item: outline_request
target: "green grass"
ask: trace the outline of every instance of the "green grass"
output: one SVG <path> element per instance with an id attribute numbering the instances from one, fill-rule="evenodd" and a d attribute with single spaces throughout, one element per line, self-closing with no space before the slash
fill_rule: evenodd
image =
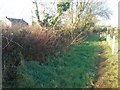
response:
<path id="1" fill-rule="evenodd" d="M 40 65 L 36 62 L 33 61 L 25 62 L 25 66 L 18 67 L 19 76 L 17 80 L 17 87 L 30 88 L 68 88 L 89 88 L 93 85 L 91 85 L 95 80 L 95 76 L 97 67 L 96 67 L 98 55 L 99 48 L 98 43 L 97 41 L 99 40 L 97 35 L 91 35 L 90 37 L 89 35 L 85 42 L 76 46 L 75 46 L 65 54 L 58 57 L 57 58 L 53 57 L 49 57 L 47 62 L 41 65 Z"/>

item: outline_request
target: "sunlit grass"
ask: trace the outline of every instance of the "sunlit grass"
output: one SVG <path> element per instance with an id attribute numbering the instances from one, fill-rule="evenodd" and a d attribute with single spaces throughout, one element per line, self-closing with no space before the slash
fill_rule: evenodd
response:
<path id="1" fill-rule="evenodd" d="M 97 87 L 102 88 L 118 88 L 118 60 L 116 56 L 114 54 L 113 56 L 110 48 L 107 43 L 108 42 L 102 41 L 104 42 L 100 42 L 100 46 L 102 47 L 103 53 L 101 54 L 101 58 L 105 59 L 103 61 L 102 63 L 101 61 L 101 68 L 99 69 L 99 73 L 102 73 L 101 78 L 100 76 L 97 83 Z"/>

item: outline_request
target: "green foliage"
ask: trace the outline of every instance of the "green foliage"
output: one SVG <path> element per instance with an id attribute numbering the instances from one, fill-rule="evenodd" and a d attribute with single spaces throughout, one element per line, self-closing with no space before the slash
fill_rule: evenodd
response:
<path id="1" fill-rule="evenodd" d="M 96 67 L 97 62 L 96 60 L 98 57 L 98 51 L 99 49 L 98 44 L 96 41 L 92 42 L 87 41 L 74 47 L 65 54 L 62 55 L 56 58 L 54 57 L 50 57 L 48 58 L 48 62 L 44 63 L 45 64 L 40 65 L 36 62 L 32 61 L 28 62 L 27 61 L 24 67 L 18 67 L 18 71 L 20 75 L 22 75 L 21 77 L 17 79 L 18 87 L 20 87 L 25 88 L 23 87 L 30 88 L 79 88 L 77 87 L 82 88 L 86 87 L 90 88 L 91 87 L 91 83 L 93 83 L 95 79 Z M 92 39 L 91 36 L 90 35 L 89 40 Z M 24 83 L 23 81 L 24 79 Z"/>
<path id="2" fill-rule="evenodd" d="M 62 12 L 67 10 L 67 8 L 68 10 L 70 6 L 70 2 L 61 2 L 57 4 L 57 11 L 58 13 L 62 13 Z"/>
<path id="3" fill-rule="evenodd" d="M 58 18 L 62 15 L 62 13 L 68 10 L 70 6 L 70 2 L 59 2 L 57 5 L 57 14 L 54 16 L 53 17 L 50 22 L 50 25 L 54 26 L 57 22 Z"/>

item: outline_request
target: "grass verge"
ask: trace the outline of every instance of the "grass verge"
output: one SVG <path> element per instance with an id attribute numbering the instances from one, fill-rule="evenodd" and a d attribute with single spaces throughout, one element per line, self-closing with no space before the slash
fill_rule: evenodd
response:
<path id="1" fill-rule="evenodd" d="M 101 50 L 100 58 L 103 60 L 99 63 L 99 67 L 98 71 L 99 69 L 98 73 L 99 77 L 98 75 L 98 79 L 95 85 L 96 88 L 118 88 L 118 60 L 116 56 L 114 55 L 112 55 L 112 51 L 111 50 L 108 46 L 107 42 L 104 41 L 100 42 Z"/>

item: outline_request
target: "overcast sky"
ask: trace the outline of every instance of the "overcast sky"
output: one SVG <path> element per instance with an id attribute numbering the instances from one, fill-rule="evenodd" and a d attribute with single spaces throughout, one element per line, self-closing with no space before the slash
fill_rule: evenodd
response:
<path id="1" fill-rule="evenodd" d="M 32 3 L 31 4 L 32 0 L 0 0 L 0 18 L 6 16 L 16 18 L 22 18 L 29 23 L 31 23 L 31 17 Z M 118 25 L 118 1 L 120 0 L 107 0 L 107 6 L 109 7 L 113 14 L 111 17 L 111 19 L 103 22 L 101 23 L 103 24 L 115 26 L 117 27 Z M 43 0 L 47 2 L 45 3 L 49 3 L 50 0 Z"/>
<path id="2" fill-rule="evenodd" d="M 107 3 L 107 5 L 112 12 L 112 15 L 110 20 L 106 20 L 105 22 L 102 23 L 105 24 L 110 25 L 118 27 L 118 3 L 120 0 L 108 0 Z M 120 12 L 120 11 L 119 10 L 119 12 Z"/>

